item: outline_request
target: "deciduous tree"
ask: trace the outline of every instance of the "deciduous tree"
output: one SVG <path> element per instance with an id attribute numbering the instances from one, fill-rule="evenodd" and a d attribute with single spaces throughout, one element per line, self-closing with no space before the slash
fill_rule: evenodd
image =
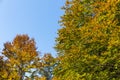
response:
<path id="1" fill-rule="evenodd" d="M 56 40 L 57 43 L 55 48 L 58 52 L 58 56 L 59 64 L 56 68 L 55 70 L 56 76 L 62 80 L 118 80 L 120 79 L 119 74 L 120 76 L 120 58 L 119 60 L 120 54 L 120 21 L 119 23 L 120 17 L 120 1 L 118 0 L 66 0 L 66 4 L 63 8 L 65 11 L 64 15 L 61 17 L 61 21 L 60 22 L 63 27 L 58 31 L 58 37 Z"/>
<path id="2" fill-rule="evenodd" d="M 35 72 L 41 76 L 40 79 L 43 80 L 52 80 L 53 76 L 53 70 L 56 65 L 56 60 L 55 62 L 56 59 L 49 53 L 48 53 L 44 54 L 44 55 L 37 64 L 37 72 Z"/>
<path id="3" fill-rule="evenodd" d="M 17 80 L 24 80 L 25 78 L 26 75 L 27 77 L 26 73 L 30 73 L 33 71 L 30 69 L 35 68 L 35 65 L 34 64 L 36 60 L 38 57 L 38 53 L 36 49 L 36 45 L 34 39 L 29 38 L 29 36 L 27 35 L 17 35 L 12 42 L 7 42 L 4 44 L 4 48 L 2 54 L 6 57 L 8 62 L 7 61 L 7 66 L 9 69 L 10 73 L 8 77 L 9 79 L 7 80 L 14 80 L 12 79 Z"/>

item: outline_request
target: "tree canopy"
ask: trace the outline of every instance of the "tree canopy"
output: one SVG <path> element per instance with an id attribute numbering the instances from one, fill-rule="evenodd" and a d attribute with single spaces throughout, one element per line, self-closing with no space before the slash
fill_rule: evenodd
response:
<path id="1" fill-rule="evenodd" d="M 44 57 L 39 56 L 39 51 L 37 51 L 36 44 L 34 39 L 29 37 L 28 35 L 24 34 L 22 35 L 18 35 L 13 39 L 14 40 L 10 42 L 6 42 L 4 45 L 3 51 L 2 52 L 3 56 L 0 56 L 0 79 L 3 80 L 51 80 L 53 75 L 52 73 L 53 69 L 53 66 L 55 62 L 54 58 L 55 59 L 50 53 L 48 55 L 48 53 L 43 56 Z"/>
<path id="2" fill-rule="evenodd" d="M 120 54 L 120 21 L 119 23 L 120 17 L 120 1 L 118 0 L 70 0 L 66 0 L 66 4 L 63 8 L 65 11 L 64 15 L 61 17 L 61 21 L 60 22 L 63 27 L 58 31 L 58 37 L 56 40 L 57 43 L 55 47 L 58 52 L 58 56 L 59 64 L 55 69 L 56 73 L 55 75 L 62 80 L 109 80 L 120 79 L 119 74 L 120 76 L 120 58 L 119 60 Z"/>
<path id="3" fill-rule="evenodd" d="M 64 14 L 61 16 L 61 20 L 59 22 L 62 27 L 58 31 L 58 36 L 56 39 L 56 43 L 55 48 L 57 52 L 58 56 L 54 58 L 50 53 L 44 54 L 41 58 L 40 54 L 40 51 L 37 51 L 36 44 L 35 40 L 27 35 L 26 34 L 20 35 L 16 35 L 16 37 L 10 42 L 8 42 L 4 43 L 4 47 L 2 51 L 2 55 L 0 55 L 0 80 L 120 80 L 120 26 L 120 0 L 66 0 L 66 1 L 65 5 L 61 8 L 64 10 Z"/>

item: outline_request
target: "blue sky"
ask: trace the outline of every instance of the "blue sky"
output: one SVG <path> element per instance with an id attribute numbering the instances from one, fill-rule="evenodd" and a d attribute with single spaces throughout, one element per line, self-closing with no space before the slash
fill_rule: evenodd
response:
<path id="1" fill-rule="evenodd" d="M 60 16 L 63 15 L 64 12 L 61 9 L 61 8 L 64 4 L 65 0 L 0 0 L 0 51 L 1 51 L 3 47 L 3 43 L 7 42 L 5 41 L 10 41 L 18 34 L 28 34 L 29 36 L 34 38 L 37 44 L 38 49 L 42 54 L 45 53 L 49 52 L 56 56 L 56 53 L 54 49 L 53 48 L 55 44 L 55 37 L 57 37 L 57 31 L 60 27 L 60 25 L 58 23 L 59 19 L 60 21 Z"/>

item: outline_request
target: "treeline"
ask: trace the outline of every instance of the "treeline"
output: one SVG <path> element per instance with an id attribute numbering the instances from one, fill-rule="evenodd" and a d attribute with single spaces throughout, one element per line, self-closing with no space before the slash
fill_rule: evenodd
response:
<path id="1" fill-rule="evenodd" d="M 30 39 L 28 35 L 17 35 L 13 41 L 5 43 L 4 46 L 2 53 L 5 57 L 1 56 L 0 61 L 0 80 L 120 80 L 120 0 L 66 0 L 65 4 L 62 8 L 65 12 L 63 16 L 61 16 L 61 20 L 59 21 L 62 28 L 58 30 L 58 36 L 56 39 L 56 43 L 55 48 L 57 52 L 58 56 L 55 58 L 50 54 L 46 54 L 42 57 L 38 56 L 40 54 L 39 53 L 36 49 L 35 43 L 34 39 Z"/>

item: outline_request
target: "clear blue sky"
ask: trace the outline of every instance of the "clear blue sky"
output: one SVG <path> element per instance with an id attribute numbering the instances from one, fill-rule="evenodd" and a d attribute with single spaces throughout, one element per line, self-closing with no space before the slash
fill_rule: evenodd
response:
<path id="1" fill-rule="evenodd" d="M 65 0 L 0 0 L 0 51 L 1 51 L 3 47 L 3 43 L 7 42 L 5 41 L 10 41 L 18 34 L 27 34 L 31 37 L 33 37 L 36 41 L 38 49 L 42 54 L 45 53 L 49 52 L 53 54 L 55 57 L 56 53 L 55 50 L 53 48 L 55 44 L 55 37 L 57 37 L 57 31 L 60 27 L 59 23 L 58 25 L 58 20 L 60 20 L 60 16 L 64 13 L 61 9 L 61 8 L 64 4 Z"/>

